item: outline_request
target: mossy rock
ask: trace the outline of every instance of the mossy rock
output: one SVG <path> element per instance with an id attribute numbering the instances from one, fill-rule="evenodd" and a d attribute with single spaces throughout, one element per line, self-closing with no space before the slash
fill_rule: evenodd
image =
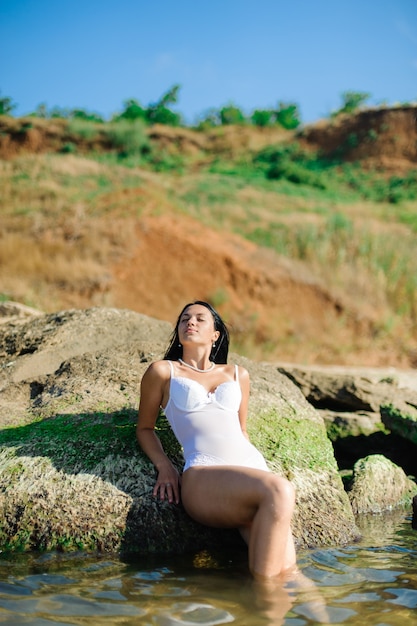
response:
<path id="1" fill-rule="evenodd" d="M 2 334 L 6 350 L 0 361 L 5 373 L 4 393 L 8 403 L 2 414 L 4 428 L 0 432 L 0 479 L 1 491 L 0 550 L 56 549 L 178 553 L 242 544 L 238 532 L 206 528 L 192 521 L 181 507 L 157 501 L 152 495 L 156 472 L 136 443 L 135 430 L 140 378 L 151 361 L 161 357 L 164 340 L 169 334 L 169 326 L 133 312 L 97 308 L 85 311 L 73 311 L 41 316 L 16 324 L 4 324 Z M 289 478 L 297 488 L 297 501 L 293 529 L 298 547 L 344 543 L 356 539 L 359 534 L 322 419 L 293 383 L 270 364 L 259 364 L 232 353 L 229 360 L 244 365 L 251 375 L 251 397 L 247 428 L 253 442 L 263 453 L 271 469 Z M 181 451 L 165 418 L 161 415 L 156 426 L 165 449 L 180 471 L 183 463 Z"/>
<path id="2" fill-rule="evenodd" d="M 385 426 L 392 432 L 417 445 L 417 408 L 410 403 L 400 402 L 395 405 L 391 404 L 387 404 L 381 407 L 381 419 Z"/>
<path id="3" fill-rule="evenodd" d="M 374 513 L 380 513 L 398 508 L 410 508 L 414 497 L 417 493 L 417 484 L 409 478 L 401 468 L 382 455 L 374 454 L 359 460 L 354 467 L 352 479 L 349 486 L 348 494 L 355 514 Z"/>

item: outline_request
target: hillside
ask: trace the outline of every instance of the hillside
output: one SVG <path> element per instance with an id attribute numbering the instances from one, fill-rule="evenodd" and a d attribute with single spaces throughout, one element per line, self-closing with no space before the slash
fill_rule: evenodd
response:
<path id="1" fill-rule="evenodd" d="M 151 127 L 143 140 L 147 150 L 120 155 L 103 128 L 69 128 L 67 120 L 17 119 L 0 116 L 1 196 L 0 287 L 2 298 L 23 302 L 45 311 L 105 305 L 130 309 L 173 323 L 180 307 L 187 301 L 200 297 L 215 304 L 230 324 L 234 349 L 257 359 L 329 364 L 412 367 L 417 365 L 416 233 L 417 225 L 415 169 L 417 162 L 415 106 L 365 111 L 341 119 L 322 121 L 297 133 L 277 128 L 223 127 L 203 132 L 185 128 Z"/>

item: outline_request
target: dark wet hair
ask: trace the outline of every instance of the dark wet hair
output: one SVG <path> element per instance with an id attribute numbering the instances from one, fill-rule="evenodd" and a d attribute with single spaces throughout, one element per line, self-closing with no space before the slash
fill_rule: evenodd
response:
<path id="1" fill-rule="evenodd" d="M 210 360 L 218 364 L 227 363 L 228 352 L 229 348 L 229 333 L 225 324 L 215 309 L 207 302 L 198 300 L 193 302 L 186 304 L 179 315 L 173 333 L 172 332 L 170 343 L 165 354 L 164 358 L 170 360 L 177 360 L 182 357 L 183 349 L 182 345 L 180 344 L 178 330 L 180 321 L 183 314 L 187 308 L 193 305 L 200 305 L 206 307 L 210 312 L 213 318 L 215 330 L 220 333 L 219 337 L 212 348 L 210 356 Z"/>

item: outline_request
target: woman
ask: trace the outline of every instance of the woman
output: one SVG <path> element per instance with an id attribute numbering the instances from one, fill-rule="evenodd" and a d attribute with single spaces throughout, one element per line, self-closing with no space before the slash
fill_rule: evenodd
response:
<path id="1" fill-rule="evenodd" d="M 258 579 L 277 577 L 295 568 L 296 556 L 290 525 L 295 501 L 294 489 L 289 481 L 270 472 L 263 457 L 250 442 L 246 430 L 246 423 L 249 395 L 249 374 L 243 367 L 227 364 L 229 340 L 227 328 L 215 310 L 207 302 L 197 301 L 185 306 L 179 316 L 165 358 L 150 365 L 142 378 L 137 435 L 139 444 L 156 467 L 158 474 L 153 493 L 162 500 L 179 503 L 180 497 L 185 510 L 194 520 L 207 526 L 239 529 L 248 546 L 250 571 Z M 161 406 L 184 451 L 185 466 L 181 477 L 165 453 L 154 429 Z"/>

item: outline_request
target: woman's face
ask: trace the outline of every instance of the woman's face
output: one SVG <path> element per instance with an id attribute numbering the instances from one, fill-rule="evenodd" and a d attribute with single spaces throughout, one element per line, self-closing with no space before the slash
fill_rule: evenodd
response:
<path id="1" fill-rule="evenodd" d="M 214 319 L 208 308 L 202 305 L 194 304 L 186 308 L 179 319 L 178 333 L 180 341 L 183 345 L 188 343 L 193 344 L 203 344 L 212 345 L 218 338 L 220 334 L 214 327 Z"/>

